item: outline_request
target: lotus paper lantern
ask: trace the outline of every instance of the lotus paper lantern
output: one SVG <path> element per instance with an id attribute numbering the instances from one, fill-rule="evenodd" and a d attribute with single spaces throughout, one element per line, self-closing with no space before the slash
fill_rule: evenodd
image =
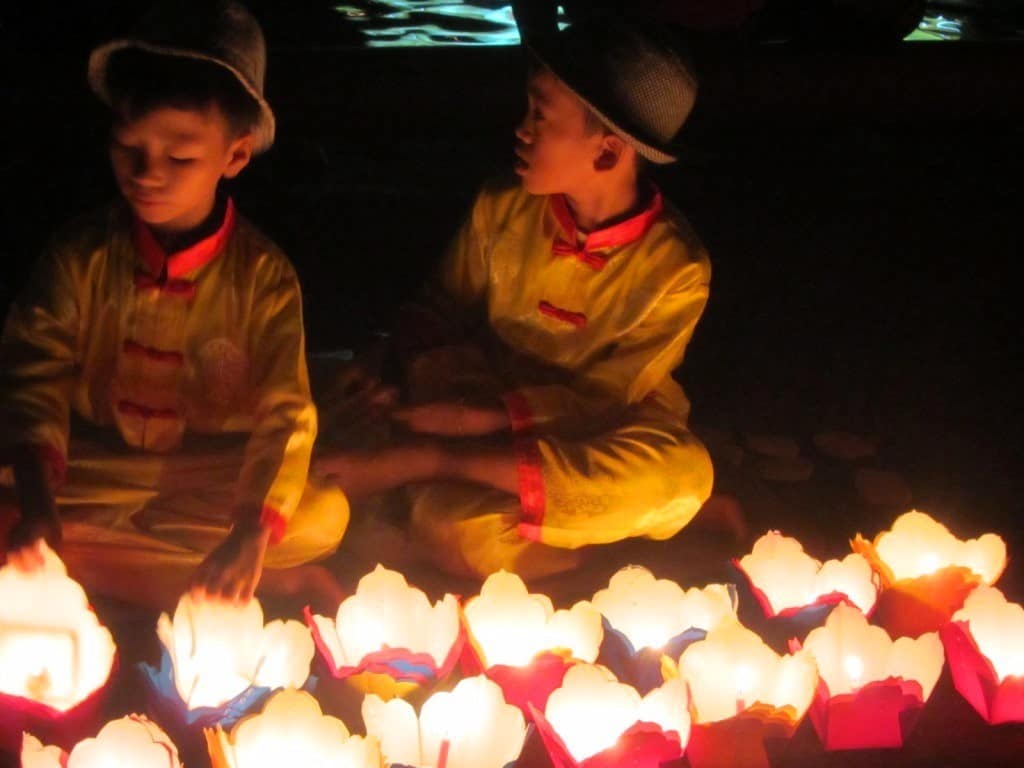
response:
<path id="1" fill-rule="evenodd" d="M 954 683 L 958 691 L 988 723 L 1024 722 L 1024 607 L 1007 601 L 1000 591 L 992 587 L 979 586 L 969 595 L 963 606 L 941 632 Z"/>
<path id="2" fill-rule="evenodd" d="M 262 712 L 245 717 L 236 724 L 229 734 L 220 726 L 205 731 L 213 768 L 284 768 L 289 765 L 298 768 L 381 768 L 382 762 L 378 741 L 372 737 L 352 736 L 342 720 L 323 714 L 315 698 L 307 692 L 286 688 L 274 694 L 267 700 Z"/>
<path id="3" fill-rule="evenodd" d="M 368 734 L 380 740 L 384 757 L 388 765 L 409 768 L 502 768 L 515 763 L 523 747 L 526 735 L 526 727 L 523 715 L 516 707 L 506 703 L 501 688 L 486 677 L 476 676 L 461 680 L 452 691 L 435 693 L 424 703 L 418 716 L 410 703 L 398 698 L 386 702 L 372 693 L 364 699 L 362 711 Z"/>
<path id="4" fill-rule="evenodd" d="M 68 755 L 57 746 L 44 746 L 35 736 L 25 733 L 21 753 L 21 768 L 181 768 L 177 749 L 168 737 L 157 725 L 140 715 L 132 715 L 107 723 L 95 738 L 89 738 L 77 744 Z"/>
<path id="5" fill-rule="evenodd" d="M 593 603 L 605 618 L 606 630 L 600 658 L 620 679 L 636 686 L 642 694 L 661 684 L 661 656 L 666 654 L 676 659 L 688 644 L 704 637 L 707 632 L 723 623 L 736 621 L 737 599 L 733 585 L 716 584 L 685 590 L 675 582 L 665 579 L 656 579 L 648 569 L 638 566 L 628 566 L 613 574 L 608 587 L 594 594 Z"/>
<path id="6" fill-rule="evenodd" d="M 116 649 L 110 632 L 99 623 L 81 586 L 69 577 L 61 560 L 44 543 L 42 568 L 27 573 L 10 564 L 0 568 L 0 732 L 0 750 L 17 753 L 22 741 L 22 732 L 27 731 L 67 748 L 97 728 L 96 720 L 115 664 Z"/>
<path id="7" fill-rule="evenodd" d="M 688 687 L 693 721 L 688 757 L 693 768 L 712 766 L 767 766 L 769 749 L 788 740 L 811 704 L 817 682 L 817 674 L 813 659 L 806 651 L 780 656 L 762 641 L 760 637 L 737 622 L 728 622 L 710 631 L 705 639 L 694 643 L 684 650 L 678 662 L 678 673 Z"/>
<path id="8" fill-rule="evenodd" d="M 942 645 L 937 633 L 926 633 L 915 639 L 904 637 L 893 641 L 883 628 L 869 625 L 864 615 L 856 608 L 841 603 L 831 613 L 823 626 L 812 631 L 803 646 L 815 659 L 819 672 L 819 683 L 810 716 L 820 739 L 827 750 L 900 747 L 937 682 L 944 663 Z"/>
<path id="9" fill-rule="evenodd" d="M 749 581 L 752 592 L 767 618 L 792 616 L 798 614 L 822 613 L 822 619 L 835 603 L 846 602 L 856 606 L 867 615 L 872 614 L 878 595 L 877 579 L 868 561 L 861 554 L 853 553 L 841 560 L 829 560 L 824 563 L 807 554 L 798 540 L 771 530 L 756 541 L 751 552 L 733 563 Z"/>
<path id="10" fill-rule="evenodd" d="M 891 529 L 878 535 L 872 544 L 859 536 L 852 542 L 854 549 L 865 555 L 880 576 L 883 588 L 876 611 L 876 620 L 894 636 L 915 636 L 940 629 L 961 606 L 969 593 L 978 584 L 993 585 L 1006 565 L 1006 544 L 998 535 L 988 533 L 976 539 L 960 541 L 943 525 L 924 513 L 911 511 L 897 518 Z"/>
<path id="11" fill-rule="evenodd" d="M 549 694 L 561 684 L 565 672 L 574 661 L 593 662 L 597 657 L 603 634 L 600 614 L 589 602 L 581 601 L 568 610 L 554 610 L 551 600 L 545 595 L 529 593 L 518 575 L 500 571 L 491 575 L 483 584 L 480 595 L 469 600 L 465 605 L 464 614 L 471 642 L 466 667 L 473 671 L 481 670 L 501 686 L 507 700 L 528 714 L 528 703 L 543 710 Z"/>
<path id="12" fill-rule="evenodd" d="M 354 594 L 341 602 L 335 620 L 306 611 L 307 619 L 320 652 L 335 677 L 351 680 L 363 693 L 377 693 L 386 698 L 396 695 L 404 695 L 421 686 L 447 676 L 460 656 L 464 641 L 457 598 L 449 594 L 432 606 L 423 591 L 409 586 L 403 575 L 379 566 L 361 579 Z"/>
<path id="13" fill-rule="evenodd" d="M 229 725 L 261 703 L 273 690 L 286 687 L 300 687 L 306 683 L 315 649 L 307 628 L 301 622 L 276 620 L 265 625 L 262 607 L 256 599 L 240 606 L 217 601 L 195 600 L 188 593 L 179 600 L 173 619 L 164 613 L 158 620 L 157 633 L 164 648 L 160 669 L 141 664 L 154 709 L 175 734 L 191 726 Z"/>

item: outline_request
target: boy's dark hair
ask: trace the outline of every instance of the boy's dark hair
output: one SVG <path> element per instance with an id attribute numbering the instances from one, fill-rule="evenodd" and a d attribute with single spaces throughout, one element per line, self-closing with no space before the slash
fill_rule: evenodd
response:
<path id="1" fill-rule="evenodd" d="M 111 57 L 106 74 L 106 82 L 114 112 L 123 117 L 138 118 L 159 107 L 203 110 L 215 105 L 223 112 L 233 136 L 240 136 L 253 129 L 260 120 L 261 112 L 259 104 L 244 88 L 230 71 L 219 65 L 208 61 L 179 56 L 155 54 L 144 50 L 129 48 L 116 53 Z"/>

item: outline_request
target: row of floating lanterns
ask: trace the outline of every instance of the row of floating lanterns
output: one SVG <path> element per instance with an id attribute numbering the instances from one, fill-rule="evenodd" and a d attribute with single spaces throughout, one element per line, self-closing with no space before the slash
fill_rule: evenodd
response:
<path id="1" fill-rule="evenodd" d="M 239 608 L 182 597 L 173 616 L 161 615 L 156 627 L 163 653 L 160 666 L 140 665 L 154 722 L 138 714 L 110 722 L 91 738 L 118 659 L 113 639 L 89 607 L 86 595 L 51 552 L 42 571 L 26 574 L 6 566 L 0 574 L 0 748 L 21 753 L 23 768 L 179 767 L 178 750 L 158 722 L 179 739 L 202 732 L 214 768 L 278 767 L 285 758 L 310 766 L 440 768 L 502 768 L 516 762 L 532 723 L 556 768 L 610 768 L 617 765 L 656 766 L 686 754 L 692 766 L 765 765 L 769 741 L 787 739 L 808 713 L 826 750 L 899 746 L 935 687 L 947 657 L 956 688 L 989 723 L 1024 721 L 1024 611 L 992 586 L 1006 566 L 1006 545 L 994 534 L 963 542 L 926 514 L 914 511 L 902 516 L 872 543 L 857 537 L 852 555 L 822 563 L 805 552 L 797 540 L 769 531 L 735 566 L 767 618 L 792 630 L 786 653 L 779 653 L 737 619 L 737 588 L 719 583 L 687 590 L 636 565 L 623 568 L 592 599 L 558 611 L 546 595 L 531 594 L 516 575 L 498 571 L 463 605 L 451 594 L 434 603 L 397 573 L 377 566 L 329 618 L 306 611 L 306 624 L 294 620 L 265 622 L 258 600 Z M 332 675 L 360 691 L 366 736 L 353 735 L 342 720 L 323 713 L 312 689 L 311 666 L 317 651 Z"/>

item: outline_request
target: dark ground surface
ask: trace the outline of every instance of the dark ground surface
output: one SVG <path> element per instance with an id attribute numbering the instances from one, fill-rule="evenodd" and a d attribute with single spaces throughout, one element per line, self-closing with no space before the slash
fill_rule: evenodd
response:
<path id="1" fill-rule="evenodd" d="M 873 535 L 911 504 L 930 512 L 965 537 L 993 529 L 1009 540 L 1011 561 L 1001 586 L 1020 601 L 1022 534 L 1022 370 L 1015 262 L 1020 255 L 1022 71 L 1024 48 L 1009 45 L 941 44 L 852 53 L 760 47 L 701 56 L 705 94 L 688 130 L 689 150 L 681 165 L 657 176 L 667 195 L 688 214 L 713 256 L 712 298 L 680 374 L 693 403 L 693 423 L 713 450 L 717 498 L 742 506 L 756 535 L 771 526 L 799 536 L 818 557 L 841 555 L 854 532 Z M 287 250 L 304 280 L 309 346 L 315 352 L 359 345 L 414 292 L 485 176 L 506 166 L 521 99 L 521 61 L 513 50 L 359 51 L 301 47 L 266 25 L 271 48 L 269 95 L 279 114 L 279 144 L 247 172 L 235 191 L 239 205 Z M 113 193 L 104 155 L 104 118 L 84 87 L 84 57 L 96 30 L 57 26 L 43 45 L 7 23 L 2 74 L 5 109 L 0 169 L 5 188 L 0 305 L 5 307 L 49 231 L 58 223 Z M 943 677 L 907 748 L 898 754 L 821 755 L 809 722 L 800 729 L 784 765 L 1011 765 L 1024 747 L 1024 726 L 985 727 Z M 745 550 L 712 534 L 685 531 L 670 543 L 633 542 L 601 551 L 579 574 L 537 586 L 562 602 L 590 595 L 622 564 L 640 561 L 688 586 L 726 577 L 725 557 Z M 761 435 L 786 437 L 806 461 L 803 480 L 775 481 L 748 438 Z M 878 447 L 875 455 L 853 462 L 830 458 L 815 447 L 813 436 L 833 429 L 861 435 Z M 114 612 L 125 656 L 151 651 L 151 618 Z M 354 537 L 335 560 L 347 587 L 383 553 L 362 549 Z M 885 471 L 890 490 L 873 503 L 857 490 L 858 469 Z M 413 569 L 410 577 L 435 593 L 449 588 L 469 595 L 474 588 Z M 117 713 L 133 698 L 128 681 Z"/>

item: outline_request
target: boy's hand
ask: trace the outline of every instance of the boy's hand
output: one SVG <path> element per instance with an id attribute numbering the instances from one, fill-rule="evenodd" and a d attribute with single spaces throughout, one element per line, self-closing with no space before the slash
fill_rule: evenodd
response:
<path id="1" fill-rule="evenodd" d="M 45 566 L 42 545 L 45 540 L 54 550 L 59 547 L 61 536 L 61 526 L 55 511 L 26 515 L 11 529 L 7 542 L 7 561 L 18 569 L 28 572 L 34 571 Z"/>
<path id="2" fill-rule="evenodd" d="M 324 453 L 314 460 L 315 468 L 325 477 L 338 485 L 350 500 L 357 499 L 409 483 L 431 479 L 438 474 L 442 461 L 442 448 L 433 440 L 417 439 L 370 451 L 339 451 Z"/>
<path id="3" fill-rule="evenodd" d="M 422 405 L 400 408 L 393 412 L 392 417 L 412 432 L 453 437 L 486 435 L 511 428 L 510 421 L 504 408 L 441 401 Z"/>
<path id="4" fill-rule="evenodd" d="M 191 589 L 193 597 L 225 601 L 242 605 L 252 599 L 262 574 L 264 558 L 270 537 L 270 530 L 256 523 L 236 523 L 222 543 L 209 554 L 199 566 L 192 580 Z"/>

